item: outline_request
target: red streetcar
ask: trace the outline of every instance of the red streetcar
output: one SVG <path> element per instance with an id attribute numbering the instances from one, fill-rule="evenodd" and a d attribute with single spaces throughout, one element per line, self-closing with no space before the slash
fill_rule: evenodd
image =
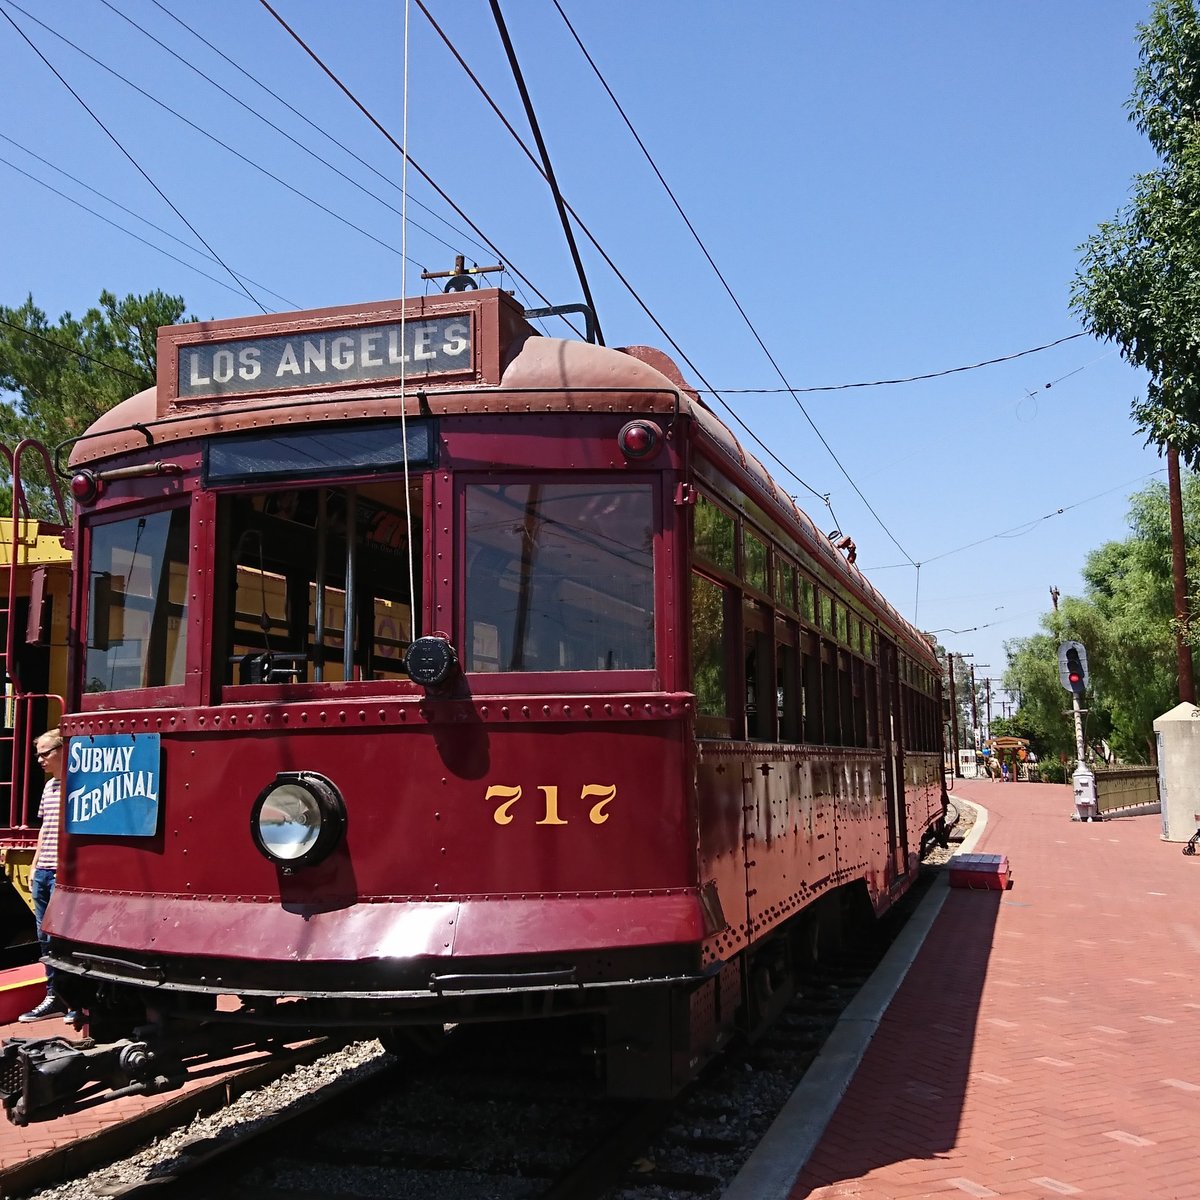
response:
<path id="1" fill-rule="evenodd" d="M 451 1023 L 596 1013 L 608 1086 L 616 1094 L 666 1095 L 679 1088 L 734 1031 L 764 1022 L 790 993 L 795 970 L 854 904 L 880 914 L 913 882 L 924 843 L 945 836 L 939 665 L 931 649 L 776 485 L 658 351 L 541 337 L 509 294 L 484 289 L 412 300 L 162 328 L 158 384 L 103 416 L 69 453 L 76 507 L 75 658 L 63 732 L 69 737 L 59 880 L 47 921 L 61 990 L 96 1042 L 70 1071 L 40 1042 L 6 1047 L 7 1109 L 16 1121 L 61 1108 L 88 1078 L 119 1088 L 164 1087 L 198 1046 L 335 1029 L 392 1039 Z"/>

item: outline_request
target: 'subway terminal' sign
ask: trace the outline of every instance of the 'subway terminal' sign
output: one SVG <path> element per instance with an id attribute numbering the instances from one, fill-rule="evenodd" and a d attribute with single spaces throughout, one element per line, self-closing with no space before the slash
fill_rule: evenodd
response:
<path id="1" fill-rule="evenodd" d="M 156 734 L 75 737 L 69 741 L 62 818 L 68 834 L 153 837 L 157 829 L 160 782 L 160 736 Z"/>

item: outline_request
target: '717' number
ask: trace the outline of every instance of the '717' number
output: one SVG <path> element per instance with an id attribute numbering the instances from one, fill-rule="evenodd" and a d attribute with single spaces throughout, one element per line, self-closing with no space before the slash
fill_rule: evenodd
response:
<path id="1" fill-rule="evenodd" d="M 616 798 L 616 785 L 587 784 L 582 787 L 580 800 L 584 802 L 593 801 L 588 813 L 588 820 L 597 826 L 608 821 L 607 806 Z M 509 825 L 514 819 L 513 808 L 522 797 L 521 785 L 489 785 L 485 799 L 502 801 L 493 813 L 493 819 L 497 825 Z M 544 796 L 544 812 L 536 825 L 565 825 L 569 822 L 559 814 L 559 789 L 557 785 L 538 785 L 537 789 Z"/>

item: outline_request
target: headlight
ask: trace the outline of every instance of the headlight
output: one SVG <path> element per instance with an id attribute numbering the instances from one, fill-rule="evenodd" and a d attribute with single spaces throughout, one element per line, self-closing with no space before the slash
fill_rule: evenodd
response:
<path id="1" fill-rule="evenodd" d="M 340 793 L 328 779 L 313 773 L 280 773 L 258 796 L 251 813 L 251 833 L 256 846 L 265 857 L 288 872 L 298 867 L 312 865 L 327 857 L 343 835 L 346 820 L 345 807 Z"/>

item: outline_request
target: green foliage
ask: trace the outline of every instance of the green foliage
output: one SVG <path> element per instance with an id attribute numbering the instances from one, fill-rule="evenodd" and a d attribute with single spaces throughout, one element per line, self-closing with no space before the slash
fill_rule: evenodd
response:
<path id="1" fill-rule="evenodd" d="M 0 307 L 0 436 L 11 447 L 24 437 L 33 437 L 52 447 L 84 432 L 96 418 L 126 397 L 155 385 L 157 329 L 183 319 L 184 300 L 156 291 L 144 296 L 130 295 L 121 300 L 108 291 L 101 294 L 98 307 L 89 309 L 80 320 L 67 313 L 52 323 L 30 297 L 18 308 Z M 53 519 L 56 514 L 43 474 L 39 480 L 36 473 L 29 496 L 34 514 Z M 0 492 L 0 506 L 11 512 L 11 487 L 6 485 Z"/>
<path id="2" fill-rule="evenodd" d="M 1154 761 L 1153 721 L 1178 702 L 1168 485 L 1158 481 L 1131 497 L 1129 539 L 1107 543 L 1089 554 L 1083 570 L 1085 596 L 1064 598 L 1059 610 L 1041 618 L 1046 633 L 1006 643 L 1010 665 L 1004 677 L 1004 686 L 1023 698 L 1018 715 L 1024 726 L 1016 735 L 1030 738 L 1039 757 L 1076 754 L 1069 694 L 1058 679 L 1057 646 L 1063 640 L 1078 640 L 1088 648 L 1089 668 L 1085 737 L 1092 747 L 1104 741 L 1120 760 L 1132 762 Z M 1194 596 L 1200 583 L 1200 477 L 1184 471 L 1181 480 L 1189 590 Z M 1189 621 L 1188 637 L 1196 640 L 1199 629 Z"/>
<path id="3" fill-rule="evenodd" d="M 1193 0 L 1155 0 L 1149 21 L 1139 27 L 1140 60 L 1129 105 L 1131 119 L 1160 156 L 1161 167 L 1134 180 L 1132 199 L 1112 221 L 1106 222 L 1080 247 L 1081 265 L 1071 288 L 1071 305 L 1091 333 L 1118 346 L 1125 360 L 1151 373 L 1146 396 L 1133 402 L 1132 416 L 1153 443 L 1175 446 L 1189 465 L 1200 463 L 1200 122 L 1200 21 Z"/>

